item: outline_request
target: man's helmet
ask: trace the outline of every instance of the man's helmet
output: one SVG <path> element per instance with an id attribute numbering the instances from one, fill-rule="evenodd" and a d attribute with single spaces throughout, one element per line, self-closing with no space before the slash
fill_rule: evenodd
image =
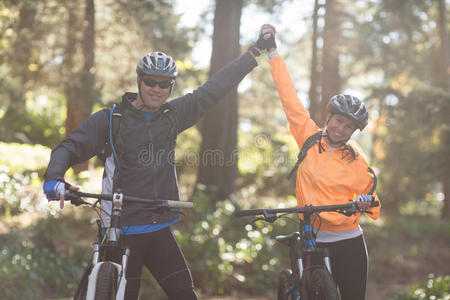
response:
<path id="1" fill-rule="evenodd" d="M 137 74 L 141 77 L 145 75 L 154 75 L 170 77 L 170 78 L 175 79 L 178 73 L 176 64 L 172 57 L 167 55 L 162 52 L 152 52 L 154 53 L 149 53 L 142 58 L 138 63 L 136 69 Z"/>
<path id="2" fill-rule="evenodd" d="M 327 108 L 331 113 L 336 113 L 344 115 L 357 122 L 359 130 L 363 130 L 368 123 L 368 113 L 364 105 L 359 99 L 355 97 L 350 95 L 339 94 L 332 97 L 329 101 Z"/>

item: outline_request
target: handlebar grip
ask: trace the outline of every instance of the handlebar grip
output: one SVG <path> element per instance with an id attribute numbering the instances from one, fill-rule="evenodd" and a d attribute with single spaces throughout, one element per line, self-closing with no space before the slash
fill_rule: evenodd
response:
<path id="1" fill-rule="evenodd" d="M 257 210 L 238 210 L 234 212 L 234 215 L 237 217 L 248 216 L 252 216 L 264 214 L 261 212 L 263 211 L 259 209 Z"/>
<path id="2" fill-rule="evenodd" d="M 66 189 L 68 190 L 65 190 L 64 195 L 64 200 L 67 201 L 72 200 L 76 200 L 80 199 L 79 193 L 78 195 L 75 191 L 70 190 Z"/>
<path id="3" fill-rule="evenodd" d="M 170 207 L 187 208 L 192 208 L 193 206 L 193 202 L 179 201 L 167 200 L 168 206 Z"/>
<path id="4" fill-rule="evenodd" d="M 64 195 L 64 199 L 65 201 L 69 201 L 70 200 L 72 205 L 78 206 L 84 203 L 85 202 L 81 199 L 80 194 L 75 191 L 70 190 L 66 190 Z"/>

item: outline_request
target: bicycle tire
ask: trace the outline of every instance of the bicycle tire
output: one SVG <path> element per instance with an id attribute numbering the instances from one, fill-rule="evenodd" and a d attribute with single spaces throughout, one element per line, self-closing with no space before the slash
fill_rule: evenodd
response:
<path id="1" fill-rule="evenodd" d="M 74 300 L 85 300 L 86 298 L 87 289 L 89 277 L 89 275 L 92 269 L 92 264 L 89 264 L 87 268 L 86 268 L 81 280 L 80 281 L 74 296 L 73 299 Z"/>
<path id="2" fill-rule="evenodd" d="M 96 286 L 95 295 L 94 300 L 111 300 L 115 299 L 117 287 L 117 271 L 113 264 L 109 262 L 104 262 L 100 267 L 98 272 Z"/>
<path id="3" fill-rule="evenodd" d="M 326 269 L 322 268 L 318 268 L 311 271 L 311 275 L 309 279 L 306 283 L 306 288 L 308 297 L 306 298 L 309 300 L 340 300 L 336 285 L 330 273 Z"/>
<path id="4" fill-rule="evenodd" d="M 290 289 L 291 285 L 291 282 L 292 274 L 291 270 L 285 269 L 284 269 L 279 273 L 278 277 L 277 288 L 277 299 L 280 300 L 286 300 L 285 296 L 286 292 Z M 294 295 L 290 295 L 287 299 L 288 300 L 295 300 Z"/>

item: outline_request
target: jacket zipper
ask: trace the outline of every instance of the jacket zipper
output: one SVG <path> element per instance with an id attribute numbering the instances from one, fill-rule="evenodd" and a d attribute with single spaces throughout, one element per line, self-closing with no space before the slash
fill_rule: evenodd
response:
<path id="1" fill-rule="evenodd" d="M 322 162 L 314 177 L 313 184 L 313 190 L 309 199 L 309 204 L 307 205 L 312 205 L 312 201 L 315 191 L 317 180 L 317 178 L 320 172 L 323 168 L 326 162 L 327 162 L 333 151 L 329 151 L 327 156 L 326 160 Z"/>

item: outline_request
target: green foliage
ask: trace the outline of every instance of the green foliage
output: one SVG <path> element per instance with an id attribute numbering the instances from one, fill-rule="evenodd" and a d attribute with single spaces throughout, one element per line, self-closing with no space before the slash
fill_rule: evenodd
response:
<path id="1" fill-rule="evenodd" d="M 437 276 L 437 277 L 433 274 L 429 274 L 427 280 L 420 284 L 414 285 L 410 292 L 403 292 L 397 293 L 389 299 L 396 300 L 444 300 L 450 298 L 450 276 Z"/>
<path id="2" fill-rule="evenodd" d="M 0 166 L 0 214 L 5 217 L 8 217 L 22 213 L 32 202 L 32 197 L 27 191 L 27 187 L 31 180 L 31 176 L 35 177 L 36 173 L 34 173 L 30 176 L 31 175 L 23 175 L 19 173 L 16 173 L 10 176 L 8 173 L 8 169 Z"/>
<path id="3" fill-rule="evenodd" d="M 363 224 L 370 262 L 369 275 L 369 284 L 377 284 L 380 292 L 380 299 L 391 299 L 387 296 L 394 291 L 405 290 L 413 283 L 420 282 L 430 273 L 442 275 L 450 275 L 449 265 L 443 262 L 450 261 L 450 254 L 448 247 L 450 240 L 450 222 L 442 220 L 438 220 L 434 217 L 402 216 L 396 216 L 388 219 L 383 218 L 375 222 L 365 220 Z"/>
<path id="4" fill-rule="evenodd" d="M 450 104 L 450 95 L 436 88 L 421 87 L 419 86 L 405 96 L 400 92 L 391 90 L 383 99 L 396 105 L 388 105 L 385 109 L 387 131 L 381 136 L 384 146 L 383 153 L 377 153 L 384 158 L 380 162 L 382 170 L 386 170 L 382 177 L 384 188 L 390 199 L 395 200 L 398 205 L 409 201 L 433 204 L 431 196 L 426 196 L 427 193 L 432 193 L 435 183 L 441 181 L 450 172 L 448 160 L 450 154 L 448 144 L 445 137 L 449 133 L 450 123 L 446 112 Z M 439 211 L 441 203 L 435 202 Z M 410 174 L 414 176 L 404 176 Z"/>
<path id="5" fill-rule="evenodd" d="M 41 199 L 42 184 L 40 178 L 43 174 L 50 152 L 48 148 L 38 145 L 34 146 L 28 145 L 0 143 L 0 214 L 2 219 L 28 211 L 35 210 L 36 206 Z"/>
<path id="6" fill-rule="evenodd" d="M 81 41 L 84 33 L 82 26 L 84 7 L 84 1 L 40 1 L 2 1 L 0 7 L 0 84 L 0 140 L 27 143 L 37 143 L 53 147 L 64 136 L 65 104 L 69 87 L 83 88 L 82 81 L 83 58 Z M 122 94 L 134 88 L 136 75 L 135 71 L 136 63 L 146 52 L 160 50 L 165 51 L 184 64 L 179 73 L 186 71 L 182 79 L 176 82 L 183 89 L 192 76 L 197 77 L 198 71 L 193 68 L 187 56 L 196 40 L 198 30 L 194 28 L 185 28 L 180 25 L 180 16 L 174 12 L 174 1 L 160 0 L 145 1 L 134 0 L 132 1 L 113 1 L 107 5 L 96 2 L 96 20 L 95 67 L 90 70 L 95 77 L 95 82 L 91 83 L 95 91 L 101 92 L 86 99 L 90 103 L 106 103 L 117 102 Z M 36 111 L 35 107 L 42 105 L 43 96 L 52 100 Z M 72 12 L 70 20 L 68 11 Z"/>
<path id="7" fill-rule="evenodd" d="M 214 190 L 199 188 L 192 199 L 195 205 L 193 212 L 188 211 L 186 216 L 175 232 L 177 238 L 190 264 L 195 282 L 202 292 L 208 294 L 234 294 L 237 290 L 249 294 L 266 295 L 272 293 L 275 282 L 275 278 L 280 262 L 285 262 L 285 249 L 274 244 L 273 237 L 280 232 L 285 233 L 295 229 L 284 222 L 269 225 L 258 223 L 253 226 L 249 224 L 249 219 L 233 217 L 235 205 L 243 200 L 237 199 L 243 195 L 234 195 L 233 200 L 229 199 L 218 202 L 213 201 Z M 247 202 L 244 206 L 251 205 Z"/>
<path id="8" fill-rule="evenodd" d="M 12 143 L 4 143 L 0 142 L 0 165 L 8 169 L 7 172 L 24 174 L 36 172 L 41 176 L 44 172 L 49 160 L 51 151 L 49 148 L 39 145 L 31 145 Z"/>
<path id="9" fill-rule="evenodd" d="M 377 118 L 370 129 L 375 146 L 372 152 L 381 171 L 380 181 L 382 189 L 381 193 L 387 204 L 402 213 L 438 214 L 442 207 L 442 201 L 431 201 L 442 188 L 442 182 L 448 181 L 448 167 L 449 149 L 448 145 L 449 127 L 448 112 L 450 100 L 448 92 L 444 93 L 440 70 L 443 63 L 440 54 L 442 43 L 439 39 L 437 1 L 421 1 L 409 0 L 405 1 L 379 0 L 377 1 L 358 1 L 359 5 L 353 13 L 351 31 L 353 42 L 347 51 L 352 58 L 349 67 L 354 70 L 355 75 L 362 71 L 371 79 L 359 86 L 367 91 L 371 115 Z M 420 209 L 412 210 L 419 205 Z"/>
<path id="10" fill-rule="evenodd" d="M 76 232 L 74 225 L 80 221 L 74 222 L 74 218 L 60 218 L 50 217 L 39 220 L 36 226 L 29 227 L 27 231 L 20 230 L 12 231 L 7 234 L 0 235 L 0 294 L 3 299 L 42 299 L 50 297 L 72 297 L 77 284 L 83 273 L 88 261 L 87 248 L 72 242 L 77 238 L 69 234 Z"/>

